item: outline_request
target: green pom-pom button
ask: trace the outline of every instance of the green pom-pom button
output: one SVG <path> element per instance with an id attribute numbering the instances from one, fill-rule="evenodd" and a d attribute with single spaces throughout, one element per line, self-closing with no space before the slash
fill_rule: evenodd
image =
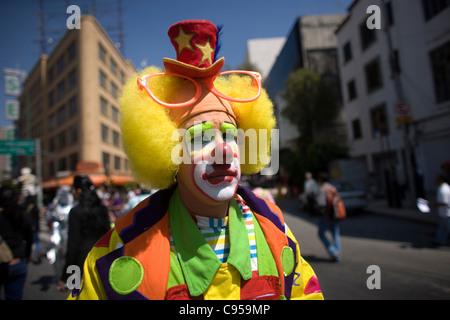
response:
<path id="1" fill-rule="evenodd" d="M 291 274 L 294 270 L 295 262 L 295 258 L 293 250 L 289 247 L 287 246 L 283 248 L 281 256 L 281 260 L 283 268 L 283 272 L 285 276 L 287 276 Z"/>
<path id="2" fill-rule="evenodd" d="M 109 280 L 110 284 L 114 291 L 121 295 L 125 295 L 130 293 L 134 291 L 139 287 L 142 282 L 144 274 L 143 268 L 139 261 L 132 257 L 127 256 L 123 256 L 115 260 L 112 264 L 109 271 Z"/>

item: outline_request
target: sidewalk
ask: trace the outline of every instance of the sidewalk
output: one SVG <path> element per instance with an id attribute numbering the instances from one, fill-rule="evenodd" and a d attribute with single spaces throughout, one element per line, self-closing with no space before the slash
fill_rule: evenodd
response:
<path id="1" fill-rule="evenodd" d="M 395 218 L 405 219 L 414 221 L 422 223 L 432 224 L 437 226 L 439 222 L 439 218 L 436 211 L 432 210 L 431 212 L 426 214 L 421 212 L 412 204 L 407 203 L 404 200 L 402 207 L 400 208 L 389 207 L 386 199 L 375 200 L 371 200 L 368 206 L 365 211 L 374 214 L 378 214 L 388 216 Z"/>
<path id="2" fill-rule="evenodd" d="M 436 210 L 433 210 L 429 213 L 425 214 L 419 211 L 416 206 L 411 203 L 407 203 L 407 201 L 403 201 L 401 208 L 388 207 L 387 199 L 373 199 L 375 200 L 370 200 L 368 205 L 364 211 L 371 214 L 377 214 L 400 219 L 404 219 L 421 223 L 425 223 L 433 225 L 437 227 L 439 223 L 439 218 Z M 281 202 L 277 202 L 280 208 L 289 212 L 295 212 L 299 210 L 296 198 L 287 197 Z"/>

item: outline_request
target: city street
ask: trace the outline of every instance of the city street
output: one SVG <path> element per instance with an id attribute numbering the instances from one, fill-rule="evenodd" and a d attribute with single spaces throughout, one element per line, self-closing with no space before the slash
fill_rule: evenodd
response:
<path id="1" fill-rule="evenodd" d="M 319 279 L 325 298 L 331 300 L 341 299 L 345 300 L 396 299 L 450 299 L 450 246 L 435 248 L 430 245 L 435 231 L 434 225 L 366 213 L 348 217 L 341 225 L 341 238 L 343 250 L 343 258 L 340 263 L 332 262 L 318 238 L 315 220 L 305 213 L 298 212 L 294 202 L 287 200 L 279 205 L 284 209 L 286 222 L 290 227 L 299 242 L 303 257 L 311 264 Z M 45 259 L 40 265 L 30 263 L 24 299 L 29 300 L 41 299 L 50 300 L 64 300 L 67 295 L 58 291 L 54 282 L 52 267 Z M 373 274 L 367 270 L 372 264 L 380 267 L 380 289 L 368 289 L 367 280 Z M 44 249 L 48 240 L 48 235 L 44 229 L 41 235 Z"/>
<path id="2" fill-rule="evenodd" d="M 435 248 L 430 244 L 435 232 L 435 226 L 397 218 L 392 218 L 365 212 L 358 215 L 352 215 L 342 222 L 340 227 L 341 231 L 342 259 L 341 263 L 332 262 L 317 235 L 316 220 L 304 213 L 296 212 L 295 207 L 292 203 L 283 205 L 286 221 L 299 242 L 302 256 L 311 264 L 318 277 L 325 299 L 341 299 L 345 300 L 358 299 L 381 299 L 385 300 L 398 299 L 450 299 L 450 246 Z M 380 289 L 368 289 L 367 282 L 373 271 L 368 273 L 367 268 L 373 264 L 380 268 Z"/>

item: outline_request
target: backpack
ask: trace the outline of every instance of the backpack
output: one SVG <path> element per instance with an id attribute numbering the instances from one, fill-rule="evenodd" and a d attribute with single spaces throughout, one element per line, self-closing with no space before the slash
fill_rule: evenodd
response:
<path id="1" fill-rule="evenodd" d="M 324 184 L 322 188 L 325 190 L 327 196 L 327 201 L 326 212 L 328 216 L 333 218 L 336 220 L 342 220 L 346 218 L 346 211 L 345 206 L 335 186 L 334 186 L 330 184 Z"/>

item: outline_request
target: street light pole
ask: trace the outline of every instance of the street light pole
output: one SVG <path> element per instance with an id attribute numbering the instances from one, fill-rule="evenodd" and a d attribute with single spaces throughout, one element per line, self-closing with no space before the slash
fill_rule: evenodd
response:
<path id="1" fill-rule="evenodd" d="M 392 77 L 394 82 L 394 86 L 397 98 L 397 102 L 404 102 L 406 101 L 398 69 L 396 65 L 395 57 L 395 53 L 393 48 L 392 39 L 390 32 L 389 19 L 386 0 L 381 0 L 385 18 L 384 29 L 387 40 L 389 55 L 389 60 L 391 72 Z M 406 170 L 405 171 L 408 178 L 410 188 L 412 197 L 411 201 L 415 204 L 415 199 L 417 196 L 413 163 L 412 158 L 414 155 L 411 146 L 409 138 L 409 125 L 408 121 L 404 121 L 406 122 L 400 124 L 402 128 L 402 132 L 404 145 Z"/>

